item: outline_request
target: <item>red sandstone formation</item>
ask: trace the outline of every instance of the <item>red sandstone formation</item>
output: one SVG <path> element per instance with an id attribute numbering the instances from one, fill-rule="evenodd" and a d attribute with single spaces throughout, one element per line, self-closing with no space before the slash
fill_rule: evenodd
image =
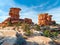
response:
<path id="1" fill-rule="evenodd" d="M 32 24 L 32 20 L 28 18 L 23 19 L 19 19 L 20 15 L 19 16 L 19 11 L 21 11 L 21 9 L 19 8 L 10 8 L 9 15 L 11 17 L 9 17 L 4 21 L 0 24 L 0 26 L 7 26 L 7 23 L 10 22 L 13 24 L 16 23 L 20 22 L 19 21 L 23 23 L 24 22 L 30 24 Z M 38 24 L 41 25 L 49 25 L 53 23 L 55 23 L 55 21 L 52 21 L 52 15 L 48 15 L 48 13 L 44 13 L 46 14 L 39 14 L 38 17 Z"/>
<path id="2" fill-rule="evenodd" d="M 28 18 L 26 18 L 24 19 L 25 23 L 27 23 L 31 24 L 32 22 L 32 20 Z"/>
<path id="3" fill-rule="evenodd" d="M 11 19 L 15 19 L 19 20 L 20 15 L 19 17 L 19 11 L 21 11 L 21 9 L 19 8 L 10 8 L 10 10 L 9 15 Z"/>
<path id="4" fill-rule="evenodd" d="M 38 25 L 51 25 L 52 23 L 52 15 L 48 15 L 48 13 L 44 13 L 46 14 L 39 14 L 38 17 Z"/>
<path id="5" fill-rule="evenodd" d="M 14 23 L 19 21 L 19 16 L 20 18 L 19 14 L 19 10 L 20 11 L 22 10 L 19 8 L 10 8 L 9 16 L 10 16 L 11 23 Z"/>
<path id="6" fill-rule="evenodd" d="M 0 26 L 7 26 L 7 23 L 10 21 L 12 24 L 17 23 L 20 21 L 21 22 L 25 22 L 29 24 L 33 23 L 32 22 L 32 20 L 27 18 L 25 19 L 19 19 L 20 15 L 19 16 L 19 11 L 21 11 L 21 9 L 19 8 L 10 8 L 9 14 L 10 18 L 9 16 L 5 21 L 0 24 Z"/>

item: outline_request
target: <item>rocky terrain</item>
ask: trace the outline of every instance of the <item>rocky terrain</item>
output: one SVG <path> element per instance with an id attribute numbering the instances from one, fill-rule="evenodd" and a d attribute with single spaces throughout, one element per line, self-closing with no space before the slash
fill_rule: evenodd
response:
<path id="1" fill-rule="evenodd" d="M 34 44 L 41 45 L 54 45 L 54 44 L 52 40 L 52 39 L 42 36 L 34 36 L 36 37 L 28 38 L 27 41 L 29 42 L 33 42 L 29 44 L 28 42 L 28 45 L 36 45 Z"/>
<path id="2" fill-rule="evenodd" d="M 20 43 L 21 45 L 58 45 L 53 42 L 53 40 L 50 38 L 42 36 L 41 35 L 39 36 L 39 34 L 38 31 L 35 31 L 34 33 L 37 33 L 37 34 L 34 34 L 34 36 L 31 37 L 31 36 L 26 39 L 23 38 L 23 36 L 21 34 L 23 32 L 21 31 L 18 33 L 17 31 L 13 30 L 13 28 L 11 28 L 11 27 L 9 28 L 9 27 L 7 27 L 3 29 L 0 29 L 0 45 L 19 45 Z M 21 29 L 20 30 L 21 30 Z"/>
<path id="3" fill-rule="evenodd" d="M 14 45 L 16 43 L 17 39 L 20 40 L 21 44 L 23 42 L 24 43 L 26 43 L 22 41 L 26 41 L 22 38 L 23 37 L 18 34 L 17 33 L 16 31 L 12 30 L 0 30 L 0 45 Z"/>

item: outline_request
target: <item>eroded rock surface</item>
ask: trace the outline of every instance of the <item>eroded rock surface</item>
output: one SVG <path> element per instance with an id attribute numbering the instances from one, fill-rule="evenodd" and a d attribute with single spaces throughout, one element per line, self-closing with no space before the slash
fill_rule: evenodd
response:
<path id="1" fill-rule="evenodd" d="M 53 41 L 52 40 L 52 39 L 42 36 L 35 36 L 37 37 L 28 38 L 27 41 L 28 41 L 27 45 L 54 45 Z"/>

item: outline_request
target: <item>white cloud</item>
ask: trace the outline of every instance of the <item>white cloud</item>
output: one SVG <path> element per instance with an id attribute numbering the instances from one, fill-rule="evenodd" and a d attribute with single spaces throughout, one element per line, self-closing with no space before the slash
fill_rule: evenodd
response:
<path id="1" fill-rule="evenodd" d="M 14 4 L 14 1 L 12 0 L 0 0 L 0 6 L 3 7 L 6 5 L 10 5 L 10 6 Z"/>
<path id="2" fill-rule="evenodd" d="M 7 14 L 7 12 L 5 12 L 2 10 L 0 10 L 0 16 L 6 16 Z"/>
<path id="3" fill-rule="evenodd" d="M 43 7 L 47 5 L 47 3 L 48 5 L 50 1 L 48 1 L 44 3 L 37 6 L 32 6 L 31 9 L 38 8 L 39 6 L 42 10 L 43 8 Z"/>
<path id="4" fill-rule="evenodd" d="M 55 8 L 48 11 L 45 12 L 47 12 L 52 15 L 53 15 L 52 18 L 53 16 L 53 20 L 57 20 L 55 21 L 60 24 L 60 19 L 59 21 L 60 17 L 60 7 L 56 8 Z"/>
<path id="5" fill-rule="evenodd" d="M 20 17 L 24 19 L 24 18 L 28 18 L 32 19 L 33 22 L 37 23 L 37 16 L 39 12 L 32 10 L 28 10 L 30 11 L 21 12 L 21 16 Z"/>
<path id="6" fill-rule="evenodd" d="M 56 0 L 55 2 L 47 7 L 47 9 L 49 9 L 55 6 L 59 3 L 59 0 Z"/>
<path id="7" fill-rule="evenodd" d="M 0 10 L 0 22 L 1 22 L 7 18 L 9 17 L 7 12 L 5 12 L 2 10 Z"/>
<path id="8" fill-rule="evenodd" d="M 0 22 L 1 22 L 7 18 L 9 17 L 8 12 L 7 12 L 3 10 L 1 9 L 3 9 L 7 10 L 5 8 L 8 6 L 12 7 L 14 4 L 13 0 L 0 0 Z"/>

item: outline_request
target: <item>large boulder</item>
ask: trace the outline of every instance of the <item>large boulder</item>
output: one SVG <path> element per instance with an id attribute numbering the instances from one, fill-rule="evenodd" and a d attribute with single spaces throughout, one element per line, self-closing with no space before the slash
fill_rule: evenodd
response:
<path id="1" fill-rule="evenodd" d="M 14 45 L 14 44 L 16 40 L 16 38 L 9 37 L 5 37 L 3 42 L 2 45 Z"/>
<path id="2" fill-rule="evenodd" d="M 22 37 L 22 35 L 17 32 L 13 30 L 0 30 L 0 38 L 1 36 L 0 41 L 0 45 L 19 45 L 24 44 L 25 45 L 26 43 L 25 39 Z M 3 38 L 2 39 L 2 37 L 3 37 Z"/>
<path id="3" fill-rule="evenodd" d="M 0 30 L 0 36 L 9 37 L 9 36 L 12 37 L 16 37 L 16 31 L 12 30 Z"/>
<path id="4" fill-rule="evenodd" d="M 45 45 L 43 44 L 48 45 L 53 45 L 52 41 L 53 43 L 52 39 L 42 36 L 37 36 L 29 38 L 28 37 L 27 42 L 28 42 L 27 45 Z"/>
<path id="5" fill-rule="evenodd" d="M 57 39 L 55 40 L 54 41 L 56 45 L 60 45 L 60 38 L 58 41 Z"/>
<path id="6" fill-rule="evenodd" d="M 0 45 L 13 45 L 15 43 L 16 39 L 16 31 L 12 30 L 0 30 Z"/>

